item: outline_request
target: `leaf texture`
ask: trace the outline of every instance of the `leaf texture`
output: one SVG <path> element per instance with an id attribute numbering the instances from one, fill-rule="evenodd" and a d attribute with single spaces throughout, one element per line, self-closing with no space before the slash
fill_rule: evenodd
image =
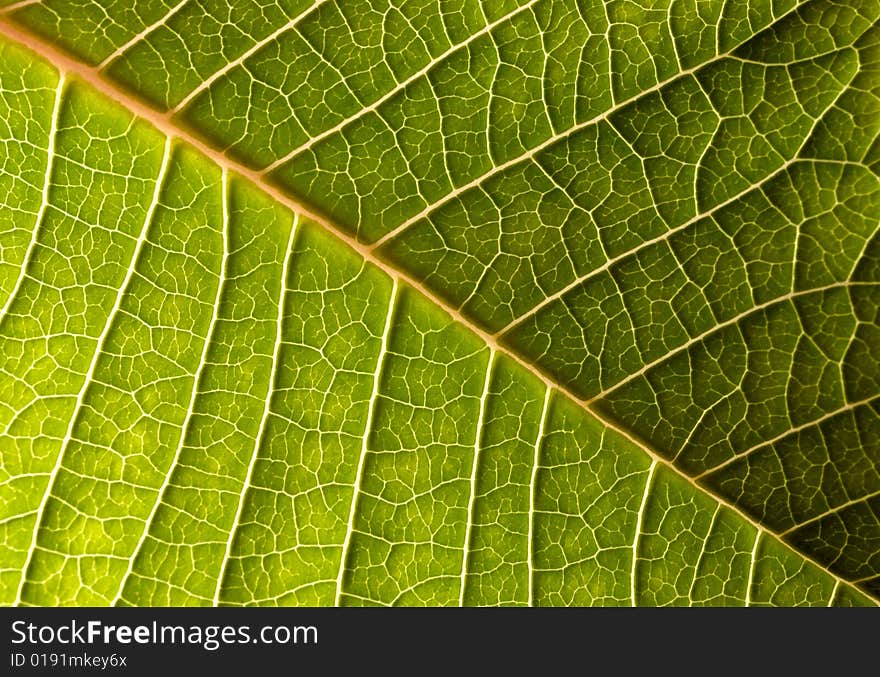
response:
<path id="1" fill-rule="evenodd" d="M 471 2 L 107 3 L 49 1 L 16 3 L 6 19 L 61 46 L 159 111 L 154 118 L 232 159 L 210 158 L 150 126 L 28 52 L 5 42 L 0 92 L 5 150 L 0 217 L 0 322 L 4 480 L 3 600 L 11 603 L 578 604 L 829 604 L 867 602 L 848 582 L 876 596 L 880 587 L 880 331 L 878 327 L 878 6 L 872 2 Z M 307 211 L 265 194 L 252 181 L 304 201 Z M 326 221 L 348 236 L 353 248 L 325 232 Z M 408 279 L 454 312 L 450 317 Z"/>

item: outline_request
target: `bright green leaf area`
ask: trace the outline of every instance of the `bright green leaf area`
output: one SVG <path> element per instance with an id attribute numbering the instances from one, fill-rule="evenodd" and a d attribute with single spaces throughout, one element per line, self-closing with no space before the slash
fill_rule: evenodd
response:
<path id="1" fill-rule="evenodd" d="M 45 0 L 14 10 L 7 18 L 71 52 L 108 78 L 328 218 L 560 387 L 552 388 L 413 290 L 238 178 L 17 48 L 5 44 L 0 68 L 0 404 L 2 600 L 8 603 L 821 604 L 867 601 L 838 577 L 880 597 L 880 8 L 875 0 L 607 0 L 478 0 L 95 1 Z M 667 466 L 587 412 L 590 408 L 671 463 Z"/>

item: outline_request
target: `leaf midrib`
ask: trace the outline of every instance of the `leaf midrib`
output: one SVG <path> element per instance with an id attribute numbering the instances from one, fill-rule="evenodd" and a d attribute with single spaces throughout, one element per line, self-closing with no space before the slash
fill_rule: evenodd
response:
<path id="1" fill-rule="evenodd" d="M 337 240 L 351 248 L 398 283 L 403 282 L 445 311 L 454 320 L 475 334 L 494 352 L 505 355 L 542 382 L 550 390 L 558 390 L 592 416 L 642 450 L 652 461 L 665 466 L 700 492 L 708 495 L 762 533 L 766 533 L 834 579 L 836 587 L 841 583 L 852 586 L 857 583 L 840 576 L 809 554 L 791 546 L 776 532 L 757 521 L 725 497 L 698 483 L 641 439 L 606 415 L 598 408 L 580 398 L 567 387 L 548 376 L 514 352 L 498 343 L 497 339 L 429 289 L 420 281 L 390 265 L 376 254 L 373 247 L 365 245 L 332 224 L 329 220 L 267 181 L 264 175 L 218 151 L 168 117 L 127 92 L 101 74 L 97 69 L 69 55 L 42 38 L 26 31 L 9 21 L 6 15 L 0 15 L 0 35 L 40 56 L 68 78 L 78 79 L 149 123 L 169 139 L 177 139 L 192 146 L 227 172 L 233 172 L 257 186 L 267 195 L 293 211 L 311 220 Z M 868 599 L 880 607 L 880 600 L 868 594 Z"/>

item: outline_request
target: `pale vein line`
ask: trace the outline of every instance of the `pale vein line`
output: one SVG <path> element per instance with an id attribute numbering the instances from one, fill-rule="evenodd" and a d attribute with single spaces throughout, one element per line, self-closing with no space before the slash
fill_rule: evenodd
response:
<path id="1" fill-rule="evenodd" d="M 590 119 L 573 125 L 563 132 L 551 135 L 544 141 L 518 156 L 512 158 L 453 190 L 442 198 L 426 206 L 422 211 L 403 222 L 370 245 L 371 250 L 379 248 L 415 223 L 426 217 L 432 212 L 474 187 L 478 186 L 507 169 L 530 159 L 552 145 L 575 134 L 581 130 L 609 119 L 612 115 L 628 105 L 660 90 L 679 79 L 689 76 L 710 65 L 733 54 L 740 45 L 736 45 L 730 50 L 667 78 L 618 103 Z M 784 14 L 780 19 L 798 8 L 794 7 Z"/>
<path id="2" fill-rule="evenodd" d="M 609 7 L 609 3 L 603 1 L 602 3 L 606 24 L 605 30 L 603 35 L 607 50 L 608 90 L 612 105 L 613 106 L 617 105 L 614 83 L 614 76 L 615 70 L 613 65 L 614 49 L 611 34 L 614 23 L 611 18 Z M 584 24 L 589 27 L 589 22 L 583 17 L 583 12 L 580 8 L 580 3 L 575 3 L 578 7 L 578 12 Z M 575 111 L 577 110 L 575 105 Z"/>
<path id="3" fill-rule="evenodd" d="M 642 528 L 643 520 L 646 509 L 652 483 L 658 463 L 657 459 L 652 459 L 641 502 L 636 521 L 635 534 L 632 547 L 632 561 L 630 577 L 631 579 L 631 606 L 636 608 L 637 604 L 636 590 L 637 576 L 638 549 Z"/>
<path id="4" fill-rule="evenodd" d="M 829 607 L 833 607 L 835 600 L 837 594 L 841 583 L 839 579 L 835 581 L 834 586 L 831 593 L 827 606 Z"/>
<path id="5" fill-rule="evenodd" d="M 472 529 L 475 517 L 474 511 L 476 499 L 476 488 L 481 436 L 484 426 L 486 406 L 490 392 L 490 385 L 496 354 L 495 350 L 490 347 L 490 352 L 482 391 L 480 399 L 479 410 L 473 447 L 474 452 L 471 472 L 469 482 L 470 489 L 467 513 L 468 514 L 464 539 L 460 578 L 459 606 L 463 608 L 464 604 L 467 571 L 471 550 Z"/>
<path id="6" fill-rule="evenodd" d="M 253 475 L 257 459 L 265 434 L 270 413 L 272 397 L 276 389 L 276 383 L 279 366 L 279 357 L 283 340 L 284 309 L 288 291 L 287 284 L 290 263 L 293 256 L 293 244 L 299 223 L 299 215 L 295 213 L 286 248 L 282 267 L 276 323 L 276 333 L 271 364 L 270 378 L 259 426 L 259 431 L 254 444 L 246 475 L 239 494 L 235 516 L 229 532 L 217 580 L 212 602 L 215 607 L 219 605 L 222 586 L 230 559 L 233 542 L 239 527 L 244 507 L 246 493 L 252 484 Z"/>
<path id="7" fill-rule="evenodd" d="M 802 522 L 791 527 L 779 535 L 785 537 L 791 533 L 825 518 L 836 514 L 851 506 L 866 502 L 876 497 L 880 496 L 880 489 L 861 497 L 853 499 L 829 509 L 820 514 L 810 518 Z"/>
<path id="8" fill-rule="evenodd" d="M 158 20 L 152 24 L 144 28 L 141 32 L 134 36 L 128 41 L 119 47 L 99 64 L 95 67 L 99 70 L 106 68 L 109 64 L 124 53 L 133 46 L 145 38 L 156 29 L 162 26 L 181 9 L 189 0 L 182 0 Z"/>
<path id="9" fill-rule="evenodd" d="M 534 542 L 535 535 L 534 524 L 536 511 L 537 477 L 539 466 L 539 458 L 540 450 L 545 434 L 545 428 L 548 416 L 549 404 L 553 388 L 546 386 L 539 428 L 534 447 L 534 453 L 530 481 L 529 510 L 527 550 L 527 562 L 529 575 L 528 586 L 528 607 L 534 606 L 535 579 Z"/>
<path id="10" fill-rule="evenodd" d="M 33 515 L 38 511 L 32 510 L 22 513 L 9 515 L 0 519 L 0 526 L 4 526 L 15 521 L 24 519 Z M 1 569 L 7 571 L 15 571 L 15 569 Z"/>
<path id="11" fill-rule="evenodd" d="M 681 70 L 682 68 L 682 62 L 680 53 L 674 30 L 673 29 L 673 18 L 672 14 L 675 3 L 670 0 L 667 10 L 666 25 L 672 45 L 677 67 Z M 655 64 L 655 70 L 656 68 L 656 62 Z"/>
<path id="12" fill-rule="evenodd" d="M 745 607 L 750 607 L 751 603 L 752 591 L 757 560 L 757 553 L 761 537 L 764 532 L 760 527 L 757 531 L 755 540 L 751 554 L 750 565 L 747 580 L 747 584 L 745 601 L 744 603 Z"/>
<path id="13" fill-rule="evenodd" d="M 111 328 L 119 311 L 125 294 L 133 276 L 147 238 L 148 230 L 159 201 L 171 155 L 171 139 L 166 136 L 163 158 L 155 184 L 153 194 L 135 248 L 132 258 L 124 279 L 119 289 L 103 329 L 97 340 L 96 347 L 79 392 L 54 466 L 50 474 L 46 489 L 37 510 L 37 515 L 30 545 L 13 606 L 21 605 L 22 595 L 36 548 L 37 538 L 44 516 L 46 507 L 53 490 L 56 479 L 61 467 L 66 450 L 71 441 L 79 413 L 83 405 L 86 392 L 93 379 L 95 370 Z"/>
<path id="14" fill-rule="evenodd" d="M 696 79 L 698 87 L 715 114 L 717 119 L 713 130 L 694 165 L 694 175 L 692 189 L 694 201 L 694 208 L 696 213 L 700 213 L 704 208 L 701 204 L 699 185 L 699 181 L 704 161 L 707 155 L 712 148 L 719 131 L 721 128 L 724 118 L 714 110 L 710 96 L 700 79 Z"/>
<path id="15" fill-rule="evenodd" d="M 846 278 L 850 281 L 856 273 L 859 265 L 866 257 L 869 246 L 874 242 L 874 239 L 880 231 L 880 220 L 879 218 L 873 232 L 870 235 L 866 237 L 858 255 L 854 259 L 852 269 Z"/>
<path id="16" fill-rule="evenodd" d="M 714 52 L 716 56 L 721 48 L 722 40 L 721 30 L 725 17 L 725 10 L 728 4 L 732 0 L 720 0 L 720 5 L 718 14 L 715 22 L 714 41 Z"/>
<path id="17" fill-rule="evenodd" d="M 38 234 L 48 206 L 51 180 L 56 153 L 55 144 L 58 131 L 58 125 L 65 81 L 65 76 L 63 72 L 59 72 L 59 78 L 56 88 L 48 139 L 47 161 L 40 203 L 29 243 L 23 258 L 19 273 L 14 286 L 0 310 L 0 325 L 3 322 L 13 301 L 19 292 L 21 286 L 26 275 L 27 266 L 32 258 L 38 241 Z"/>
<path id="18" fill-rule="evenodd" d="M 6 6 L 7 7 L 0 8 L 0 15 L 8 14 L 28 6 L 40 3 L 43 0 L 21 0 L 18 2 L 16 2 Z"/>
<path id="19" fill-rule="evenodd" d="M 681 455 L 690 445 L 695 435 L 702 429 L 705 418 L 713 411 L 712 407 L 705 407 L 697 420 L 693 425 L 687 436 L 676 451 L 671 457 L 672 463 L 677 463 Z M 737 388 L 734 392 L 738 391 L 741 388 L 743 380 L 747 372 L 744 370 L 739 382 Z M 726 401 L 730 396 L 729 392 L 719 401 Z"/>
<path id="20" fill-rule="evenodd" d="M 267 36 L 257 42 L 238 57 L 213 73 L 188 94 L 175 106 L 166 113 L 167 117 L 171 117 L 182 110 L 191 101 L 202 92 L 207 89 L 218 79 L 234 68 L 240 65 L 252 55 L 295 26 L 327 0 L 318 0 L 316 2 Z"/>
<path id="21" fill-rule="evenodd" d="M 364 472 L 365 460 L 368 450 L 368 440 L 371 432 L 379 391 L 381 375 L 388 350 L 388 344 L 398 293 L 398 278 L 392 277 L 392 289 L 387 310 L 376 368 L 373 375 L 373 384 L 368 406 L 367 418 L 363 435 L 349 510 L 349 516 L 341 551 L 339 567 L 336 580 L 336 591 L 334 605 L 338 607 L 341 602 L 342 586 L 346 562 L 348 558 L 354 526 L 356 510 Z"/>
<path id="22" fill-rule="evenodd" d="M 650 362 L 620 381 L 585 400 L 586 405 L 590 405 L 627 384 L 639 378 L 656 366 L 673 358 L 709 337 L 758 313 L 769 308 L 807 295 L 820 293 L 836 289 L 845 289 L 853 287 L 867 287 L 876 286 L 880 283 L 872 282 L 856 282 L 844 281 L 786 294 L 754 306 L 723 322 L 715 325 L 710 329 L 691 338 L 680 346 Z"/>
<path id="23" fill-rule="evenodd" d="M 335 134 L 350 124 L 367 116 L 407 87 L 424 76 L 454 53 L 466 47 L 476 40 L 492 31 L 498 26 L 525 11 L 541 0 L 530 0 L 530 1 L 505 15 L 486 25 L 463 41 L 455 44 L 432 60 L 422 68 L 408 77 L 371 104 L 358 110 L 355 114 L 344 119 L 334 126 L 312 137 L 307 141 L 270 164 L 260 171 L 261 176 L 267 174 L 296 156 L 306 151 L 329 136 Z"/>
<path id="24" fill-rule="evenodd" d="M 721 463 L 702 472 L 694 477 L 695 481 L 711 475 L 737 461 L 742 459 L 763 448 L 769 447 L 783 439 L 807 429 L 818 426 L 828 420 L 862 406 L 869 405 L 880 397 L 876 395 L 871 397 L 848 403 L 815 419 L 806 422 L 800 425 L 785 430 L 768 440 L 759 443 L 741 452 L 737 453 Z"/>
<path id="25" fill-rule="evenodd" d="M 722 508 L 721 503 L 717 503 L 714 511 L 707 531 L 702 543 L 700 552 L 695 566 L 694 575 L 688 593 L 688 599 L 691 605 L 693 605 L 693 593 L 700 574 L 700 569 L 704 560 L 709 540 L 715 527 L 717 520 Z"/>
<path id="26" fill-rule="evenodd" d="M 873 580 L 880 579 L 880 575 L 875 573 L 859 579 L 848 582 L 854 585 L 859 585 Z M 871 601 L 875 601 L 875 604 L 880 604 L 874 600 Z M 847 583 L 844 579 L 842 582 Z"/>
<path id="27" fill-rule="evenodd" d="M 151 526 L 159 508 L 163 503 L 171 482 L 172 474 L 177 467 L 190 429 L 196 399 L 200 388 L 203 372 L 207 362 L 208 351 L 213 339 L 218 320 L 222 292 L 228 276 L 228 266 L 229 252 L 228 243 L 229 221 L 228 173 L 224 167 L 221 180 L 222 226 L 221 232 L 223 245 L 220 273 L 212 307 L 212 315 L 195 374 L 188 404 L 177 447 L 170 465 L 165 475 L 150 512 L 144 524 L 142 532 L 129 560 L 126 571 L 122 578 L 116 594 L 110 605 L 115 606 L 121 598 L 127 581 L 133 571 L 135 563 L 147 538 Z"/>

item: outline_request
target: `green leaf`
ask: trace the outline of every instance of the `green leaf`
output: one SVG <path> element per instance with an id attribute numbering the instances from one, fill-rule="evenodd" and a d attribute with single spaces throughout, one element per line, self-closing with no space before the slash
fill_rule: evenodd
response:
<path id="1" fill-rule="evenodd" d="M 878 293 L 880 6 L 864 1 L 645 2 L 567 3 L 561 0 L 429 2 L 114 2 L 12 2 L 0 22 L 0 495 L 0 602 L 37 604 L 869 604 L 880 589 L 880 297 Z"/>

